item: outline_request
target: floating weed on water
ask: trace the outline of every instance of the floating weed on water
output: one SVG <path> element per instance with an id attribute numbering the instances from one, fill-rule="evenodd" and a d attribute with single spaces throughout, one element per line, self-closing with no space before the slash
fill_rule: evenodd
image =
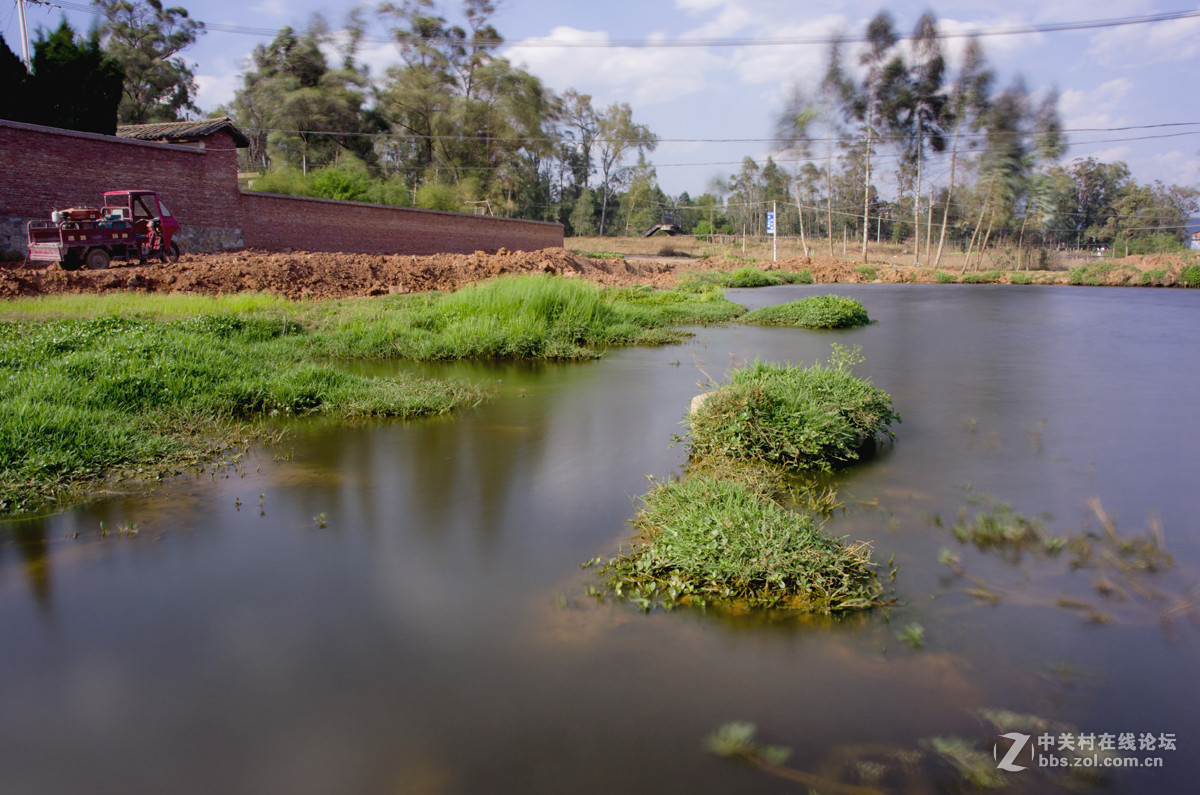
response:
<path id="1" fill-rule="evenodd" d="M 991 756 L 977 749 L 973 742 L 959 737 L 932 737 L 921 741 L 922 745 L 930 749 L 941 758 L 951 764 L 960 778 L 971 786 L 983 788 L 1003 788 L 1006 783 L 1002 773 L 998 770 Z"/>
<path id="2" fill-rule="evenodd" d="M 914 622 L 904 626 L 900 632 L 896 633 L 898 639 L 908 644 L 911 648 L 918 649 L 923 647 L 925 642 L 925 632 L 921 624 Z"/>
<path id="3" fill-rule="evenodd" d="M 314 516 L 313 519 L 314 523 L 320 528 L 325 528 L 327 525 L 327 515 L 323 512 Z"/>

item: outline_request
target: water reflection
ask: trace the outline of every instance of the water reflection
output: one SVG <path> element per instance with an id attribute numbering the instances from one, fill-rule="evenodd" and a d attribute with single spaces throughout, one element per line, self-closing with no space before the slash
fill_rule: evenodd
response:
<path id="1" fill-rule="evenodd" d="M 102 779 L 121 789 L 243 790 L 618 791 L 767 791 L 784 785 L 702 753 L 701 737 L 729 720 L 754 720 L 768 741 L 794 747 L 802 770 L 846 769 L 846 748 L 915 748 L 925 736 L 979 737 L 978 708 L 999 707 L 1040 714 L 1094 731 L 1156 731 L 1198 738 L 1196 669 L 1200 642 L 1185 608 L 1200 566 L 1193 496 L 1200 432 L 1190 415 L 1200 396 L 1200 342 L 1193 333 L 1200 292 L 862 285 L 835 290 L 861 299 L 879 324 L 838 334 L 736 326 L 703 329 L 685 346 L 616 350 L 602 361 L 568 365 L 459 365 L 424 369 L 489 381 L 498 396 L 476 410 L 426 421 L 350 425 L 297 424 L 281 446 L 258 450 L 234 469 L 0 528 L 0 698 L 0 790 L 78 790 Z M 649 614 L 584 596 L 592 575 L 577 564 L 628 542 L 634 500 L 655 477 L 681 472 L 684 449 L 668 445 L 700 384 L 754 358 L 802 363 L 826 359 L 831 341 L 864 347 L 863 373 L 892 394 L 902 418 L 895 444 L 833 478 L 847 507 L 829 520 L 828 531 L 872 542 L 880 561 L 895 555 L 900 605 L 841 619 L 716 614 L 690 610 Z M 1062 533 L 1098 528 L 1086 500 L 1098 496 L 1121 532 L 1140 530 L 1157 511 L 1176 566 L 1144 580 L 1163 600 L 1108 597 L 1095 590 L 1097 572 L 1025 556 L 1016 564 L 956 542 L 948 527 L 980 494 L 990 494 Z M 1200 773 L 1195 756 L 1179 753 L 1162 771 L 1124 772 L 1125 789 L 1178 789 Z M 753 307 L 832 290 L 791 286 L 733 293 Z M 998 602 L 980 599 L 937 558 L 944 547 L 961 556 L 963 570 L 997 592 Z M 1097 627 L 1056 599 L 1087 599 L 1114 619 Z M 925 628 L 925 646 L 911 649 L 897 634 L 914 621 Z M 1171 606 L 1180 608 L 1167 638 L 1157 616 Z M 137 537 L 113 532 L 136 523 Z"/>

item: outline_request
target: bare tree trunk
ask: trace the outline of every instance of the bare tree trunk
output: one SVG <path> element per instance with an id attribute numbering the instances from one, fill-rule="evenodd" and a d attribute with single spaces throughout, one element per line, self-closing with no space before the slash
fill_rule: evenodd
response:
<path id="1" fill-rule="evenodd" d="M 1023 249 L 1023 243 L 1026 226 L 1028 218 L 1028 213 L 1027 211 L 1022 223 L 1019 238 L 1017 257 L 1017 265 L 1016 270 L 1020 271 L 1022 269 Z"/>
<path id="2" fill-rule="evenodd" d="M 834 258 L 834 244 L 832 234 L 832 144 L 828 151 L 827 176 L 827 230 L 829 245 L 829 257 Z"/>
<path id="3" fill-rule="evenodd" d="M 979 261 L 981 269 L 983 264 L 983 259 L 986 254 L 989 241 L 994 228 L 994 223 L 997 211 L 995 207 L 993 207 L 992 212 L 989 218 L 989 225 L 980 248 L 980 257 Z"/>
<path id="4" fill-rule="evenodd" d="M 917 160 L 917 182 L 914 194 L 914 260 L 919 263 L 921 254 L 920 237 L 920 216 L 919 205 L 921 196 L 922 178 L 923 132 L 918 119 Z"/>
<path id="5" fill-rule="evenodd" d="M 982 203 L 979 217 L 975 226 L 962 268 L 959 273 L 965 273 L 969 264 L 971 255 L 982 224 L 983 217 L 990 197 L 990 192 Z"/>
<path id="6" fill-rule="evenodd" d="M 803 256 L 808 256 L 808 248 L 806 238 L 803 210 L 801 201 L 798 181 L 794 178 L 793 183 L 796 198 L 796 202 L 799 218 L 799 225 Z M 778 218 L 775 223 L 778 224 Z"/>
<path id="7" fill-rule="evenodd" d="M 954 184 L 957 148 L 961 126 L 961 121 L 956 124 L 954 141 L 952 149 L 949 183 L 942 221 L 939 244 L 934 263 L 935 270 L 939 265 L 943 250 L 946 232 L 949 211 Z"/>
<path id="8" fill-rule="evenodd" d="M 875 98 L 875 89 L 874 80 L 872 80 L 869 96 L 866 125 L 866 147 L 864 155 L 865 170 L 864 187 L 863 233 L 861 254 L 864 265 L 867 259 L 869 230 L 869 206 L 871 175 L 871 154 L 873 139 L 872 110 Z"/>
<path id="9" fill-rule="evenodd" d="M 934 189 L 931 187 L 929 191 L 930 194 L 927 214 L 926 235 L 926 242 L 925 246 L 926 256 L 927 258 L 931 249 L 932 227 L 933 219 Z"/>

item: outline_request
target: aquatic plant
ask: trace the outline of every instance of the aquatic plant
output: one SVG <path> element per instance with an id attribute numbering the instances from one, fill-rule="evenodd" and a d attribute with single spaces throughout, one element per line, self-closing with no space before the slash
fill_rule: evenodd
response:
<path id="1" fill-rule="evenodd" d="M 678 604 L 709 604 L 740 607 L 774 607 L 824 613 L 865 608 L 880 602 L 881 590 L 871 562 L 869 545 L 857 543 L 846 544 L 823 534 L 811 517 L 787 510 L 765 495 L 762 489 L 742 481 L 701 475 L 660 483 L 643 498 L 634 524 L 639 533 L 631 548 L 600 566 L 609 591 L 649 608 L 656 602 L 668 607 Z"/>
<path id="2" fill-rule="evenodd" d="M 889 394 L 850 373 L 857 356 L 857 348 L 848 350 L 837 345 L 830 365 L 817 364 L 804 368 L 758 362 L 734 372 L 729 383 L 714 391 L 688 418 L 691 451 L 698 456 L 721 455 L 733 458 L 772 462 L 799 469 L 827 469 L 858 459 L 861 445 L 881 434 L 894 439 L 890 423 L 899 421 Z"/>
<path id="3" fill-rule="evenodd" d="M 866 309 L 858 300 L 836 295 L 814 296 L 783 304 L 764 307 L 747 313 L 741 317 L 741 322 L 766 325 L 784 325 L 820 329 L 845 328 L 866 325 L 870 322 Z"/>

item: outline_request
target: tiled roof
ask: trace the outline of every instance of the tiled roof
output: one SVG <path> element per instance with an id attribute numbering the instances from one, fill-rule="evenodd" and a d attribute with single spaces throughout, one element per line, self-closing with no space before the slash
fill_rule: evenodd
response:
<path id="1" fill-rule="evenodd" d="M 123 125 L 118 127 L 116 133 L 118 137 L 152 141 L 192 141 L 209 136 L 221 130 L 226 130 L 234 140 L 238 148 L 249 147 L 249 139 L 233 123 L 228 117 L 190 121 L 157 123 L 134 125 Z"/>

